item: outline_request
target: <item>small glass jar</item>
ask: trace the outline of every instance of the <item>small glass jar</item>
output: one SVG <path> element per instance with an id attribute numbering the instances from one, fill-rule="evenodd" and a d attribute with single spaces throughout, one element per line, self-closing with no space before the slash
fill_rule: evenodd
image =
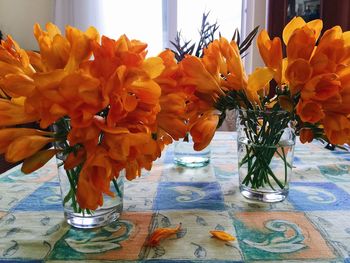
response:
<path id="1" fill-rule="evenodd" d="M 174 144 L 174 162 L 179 165 L 192 168 L 200 167 L 204 167 L 210 163 L 211 148 L 209 144 L 205 149 L 204 149 L 200 151 L 195 151 L 193 148 L 194 144 L 191 136 L 189 134 L 188 139 L 188 141 L 176 141 Z"/>

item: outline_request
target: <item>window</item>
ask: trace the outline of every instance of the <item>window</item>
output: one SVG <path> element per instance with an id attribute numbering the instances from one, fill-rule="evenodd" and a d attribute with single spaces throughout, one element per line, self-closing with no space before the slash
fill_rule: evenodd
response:
<path id="1" fill-rule="evenodd" d="M 177 0 L 178 5 L 177 8 L 177 27 L 182 33 L 187 40 L 198 40 L 198 29 L 200 28 L 202 19 L 202 14 L 211 11 L 208 18 L 210 23 L 218 22 L 220 34 L 228 39 L 232 38 L 234 31 L 237 27 L 241 31 L 242 0 L 218 0 L 214 1 L 210 0 Z"/>
<path id="2" fill-rule="evenodd" d="M 148 44 L 148 55 L 156 55 L 163 49 L 162 38 L 162 0 L 143 1 L 139 0 L 118 1 L 112 0 L 102 0 L 102 22 L 101 24 L 102 28 L 101 33 L 111 38 L 117 39 L 120 35 L 125 34 L 127 35 L 129 39 L 137 39 Z"/>
<path id="3" fill-rule="evenodd" d="M 169 41 L 174 40 L 177 31 L 181 30 L 183 37 L 187 40 L 198 41 L 198 31 L 200 27 L 203 13 L 210 11 L 209 20 L 212 23 L 217 21 L 219 26 L 219 30 L 223 36 L 230 39 L 235 29 L 241 27 L 242 0 L 218 0 L 214 1 L 210 0 L 154 0 L 150 1 L 136 0 L 121 1 L 109 0 L 103 0 L 100 7 L 102 12 L 101 33 L 112 38 L 117 38 L 124 33 L 131 39 L 138 39 L 148 44 L 149 55 L 156 55 L 163 49 L 170 46 Z"/>

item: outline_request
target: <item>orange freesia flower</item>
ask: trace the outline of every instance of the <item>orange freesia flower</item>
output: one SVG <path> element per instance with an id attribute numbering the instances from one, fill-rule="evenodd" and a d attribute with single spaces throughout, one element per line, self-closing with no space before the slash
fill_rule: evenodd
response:
<path id="1" fill-rule="evenodd" d="M 15 162 L 20 161 L 26 158 L 31 156 L 37 152 L 49 143 L 54 141 L 55 139 L 54 138 L 50 138 L 37 135 L 26 135 L 17 138 L 12 141 L 8 147 L 5 154 L 5 159 L 9 162 Z"/>
<path id="2" fill-rule="evenodd" d="M 92 42 L 99 40 L 99 34 L 95 28 L 91 27 L 84 33 L 78 29 L 68 26 L 66 28 L 66 38 L 62 36 L 58 27 L 52 23 L 48 23 L 46 26 L 47 31 L 43 31 L 37 23 L 34 27 L 34 34 L 39 44 L 41 56 L 46 71 L 65 68 L 68 72 L 72 72 L 78 67 L 81 62 L 88 59 L 91 55 L 91 48 Z"/>
<path id="3" fill-rule="evenodd" d="M 314 138 L 314 134 L 312 130 L 308 128 L 302 128 L 300 131 L 300 140 L 304 145 L 304 143 L 308 143 L 312 142 L 313 138 Z"/>
<path id="4" fill-rule="evenodd" d="M 272 70 L 268 68 L 257 68 L 249 77 L 247 86 L 245 87 L 245 91 L 248 98 L 251 102 L 256 102 L 254 103 L 260 104 L 258 93 L 259 91 L 263 90 L 266 95 L 268 94 L 269 83 L 273 78 L 274 74 L 273 70 Z M 265 92 L 265 90 L 267 86 L 267 90 Z"/>
<path id="5" fill-rule="evenodd" d="M 23 136 L 38 135 L 52 135 L 52 133 L 48 132 L 46 132 L 34 129 L 26 128 L 2 128 L 4 129 L 0 129 L 0 154 L 1 154 L 5 153 L 9 145 L 16 139 Z"/>
<path id="6" fill-rule="evenodd" d="M 29 62 L 29 58 L 25 51 L 19 47 L 19 45 L 13 40 L 11 36 L 7 36 L 6 40 L 1 42 L 0 47 L 0 78 L 7 74 L 16 73 L 22 73 L 30 75 L 35 71 Z"/>
<path id="7" fill-rule="evenodd" d="M 338 69 L 339 65 L 348 65 L 350 57 L 349 50 L 348 41 L 346 35 L 347 31 L 343 33 L 339 26 L 335 26 L 324 33 L 320 40 L 314 55 L 311 60 L 311 63 L 314 69 L 314 72 L 320 74 L 330 72 L 334 72 Z"/>
<path id="8" fill-rule="evenodd" d="M 43 166 L 57 153 L 58 153 L 58 150 L 52 149 L 48 149 L 50 150 L 46 150 L 40 151 L 36 153 L 28 158 L 25 159 L 21 168 L 21 170 L 24 174 L 28 174 L 33 172 L 37 170 Z"/>
<path id="9" fill-rule="evenodd" d="M 311 29 L 306 26 L 306 27 L 301 28 L 297 29 L 296 28 L 290 37 L 286 47 L 288 61 L 289 63 L 299 58 L 307 60 L 309 60 L 314 49 L 316 41 L 315 32 Z"/>
<path id="10" fill-rule="evenodd" d="M 319 121 L 325 117 L 324 113 L 322 109 L 321 104 L 311 101 L 306 101 L 300 100 L 296 108 L 297 113 L 300 117 L 303 122 L 315 123 Z"/>
<path id="11" fill-rule="evenodd" d="M 128 133 L 114 134 L 104 133 L 104 144 L 106 147 L 109 156 L 112 160 L 116 161 L 116 165 L 119 165 L 126 168 L 126 177 L 128 180 L 132 180 L 141 175 L 141 168 L 144 168 L 150 170 L 153 162 L 156 158 L 160 156 L 160 149 L 159 149 L 156 141 L 152 137 L 150 133 L 144 132 L 137 133 Z"/>
<path id="12" fill-rule="evenodd" d="M 86 152 L 85 148 L 80 148 L 75 152 L 71 152 L 67 157 L 64 163 L 64 166 L 65 170 L 70 170 L 74 168 L 85 161 L 86 157 Z"/>
<path id="13" fill-rule="evenodd" d="M 308 100 L 312 99 L 318 101 L 324 101 L 339 94 L 339 93 L 341 89 L 341 83 L 337 75 L 332 73 L 328 73 L 330 74 L 322 74 L 315 77 L 308 81 L 301 91 L 301 96 L 303 100 Z"/>
<path id="14" fill-rule="evenodd" d="M 307 23 L 304 21 L 302 17 L 294 17 L 285 27 L 283 31 L 283 41 L 287 46 L 293 34 L 297 29 L 311 29 L 313 32 L 315 40 L 316 41 L 320 35 L 321 32 L 323 27 L 323 23 L 322 20 L 318 19 L 311 21 Z"/>
<path id="15" fill-rule="evenodd" d="M 101 130 L 95 125 L 91 125 L 87 127 L 78 127 L 80 128 L 73 127 L 69 132 L 67 138 L 69 142 L 70 145 L 73 146 L 77 144 L 83 144 L 85 148 L 88 152 L 93 152 L 97 146 L 98 144 L 99 137 L 101 133 Z"/>
<path id="16" fill-rule="evenodd" d="M 156 81 L 161 88 L 161 94 L 159 101 L 161 111 L 157 114 L 158 134 L 165 132 L 171 136 L 175 140 L 185 137 L 188 130 L 187 119 L 188 121 L 188 105 L 194 90 L 190 90 L 183 86 L 179 86 L 178 80 L 181 78 L 178 65 L 176 64 L 174 53 L 168 50 L 161 53 L 159 56 L 163 61 L 165 68 L 161 75 L 156 78 Z"/>
<path id="17" fill-rule="evenodd" d="M 336 144 L 343 144 L 349 142 L 350 134 L 350 121 L 348 117 L 341 114 L 333 113 L 327 113 L 324 119 L 323 123 L 325 132 L 327 137 L 331 143 Z"/>
<path id="18" fill-rule="evenodd" d="M 218 230 L 214 230 L 210 231 L 210 234 L 214 235 L 212 236 L 220 240 L 227 241 L 234 241 L 236 238 L 233 236 L 229 234 L 224 231 Z"/>
<path id="19" fill-rule="evenodd" d="M 149 246 L 154 247 L 159 245 L 161 240 L 168 238 L 173 235 L 177 233 L 181 230 L 182 226 L 181 222 L 177 227 L 173 228 L 157 228 L 151 235 L 149 239 L 148 244 Z"/>
<path id="20" fill-rule="evenodd" d="M 215 101 L 219 96 L 224 94 L 218 82 L 206 69 L 202 63 L 200 59 L 194 56 L 189 56 L 181 61 L 181 66 L 183 71 L 185 75 L 181 80 L 181 85 L 192 85 L 196 87 L 196 91 L 203 94 L 207 94 L 209 96 Z"/>
<path id="21" fill-rule="evenodd" d="M 22 106 L 5 99 L 0 99 L 0 127 L 9 126 L 26 123 L 32 122 L 37 120 L 38 116 L 34 114 L 30 114 L 26 113 L 24 107 Z"/>
<path id="22" fill-rule="evenodd" d="M 209 145 L 209 144 L 213 137 L 219 121 L 219 116 L 213 112 L 209 112 L 205 114 L 192 126 L 190 132 L 194 142 L 194 149 L 198 151 L 202 150 Z"/>
<path id="23" fill-rule="evenodd" d="M 123 65 L 127 67 L 127 68 L 132 67 L 136 68 L 142 66 L 146 54 L 145 50 L 148 45 L 134 40 L 130 40 L 123 34 L 118 40 L 114 40 L 107 37 L 103 35 L 100 46 L 97 42 L 92 43 L 93 49 L 93 54 L 95 59 L 89 63 L 89 68 L 93 76 L 100 76 L 106 80 L 110 78 L 117 68 Z"/>
<path id="24" fill-rule="evenodd" d="M 283 66 L 282 59 L 283 61 L 282 52 L 282 47 L 280 38 L 276 37 L 272 40 L 271 41 L 266 30 L 262 30 L 258 36 L 257 41 L 257 45 L 261 56 L 266 66 L 274 70 L 275 72 L 275 78 L 277 83 L 281 85 L 282 79 L 282 64 Z"/>
<path id="25" fill-rule="evenodd" d="M 290 84 L 291 93 L 294 95 L 302 89 L 302 85 L 303 85 L 311 78 L 313 71 L 313 70 L 310 64 L 307 60 L 301 58 L 299 58 L 290 63 L 289 63 L 287 68 L 285 72 L 285 77 L 288 81 Z"/>
<path id="26" fill-rule="evenodd" d="M 12 97 L 31 96 L 34 92 L 35 87 L 34 82 L 34 80 L 30 77 L 26 75 L 21 73 L 16 73 L 18 74 L 9 74 L 5 75 L 2 81 L 2 85 L 0 85 L 6 93 L 7 94 Z"/>
<path id="27" fill-rule="evenodd" d="M 270 39 L 266 31 L 263 30 L 259 35 L 257 40 L 260 53 L 266 65 L 276 72 L 274 77 L 276 81 L 280 86 L 288 83 L 292 94 L 296 93 L 301 89 L 300 85 L 305 83 L 310 78 L 312 73 L 312 69 L 309 62 L 315 49 L 315 44 L 319 36 L 323 26 L 322 20 L 314 20 L 307 23 L 300 17 L 294 17 L 285 27 L 283 31 L 283 40 L 286 46 L 288 59 L 282 59 L 281 46 L 281 42 L 279 38 Z"/>
<path id="28" fill-rule="evenodd" d="M 78 186 L 77 191 L 77 200 L 81 208 L 94 210 L 103 203 L 103 198 L 102 193 L 109 194 L 107 195 L 113 196 L 113 194 L 110 190 L 110 181 L 118 175 L 113 167 L 113 163 L 105 149 L 100 146 L 98 146 L 95 151 L 90 153 L 86 160 L 79 176 Z"/>

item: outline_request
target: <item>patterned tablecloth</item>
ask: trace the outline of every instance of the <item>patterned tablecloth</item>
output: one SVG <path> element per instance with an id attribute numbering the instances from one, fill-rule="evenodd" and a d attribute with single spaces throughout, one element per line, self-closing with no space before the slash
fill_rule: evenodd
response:
<path id="1" fill-rule="evenodd" d="M 213 141 L 211 163 L 208 167 L 193 169 L 178 167 L 173 164 L 173 152 L 170 146 L 161 159 L 156 162 L 151 172 L 145 172 L 142 178 L 125 184 L 124 211 L 120 220 L 106 227 L 94 230 L 80 230 L 72 228 L 64 222 L 60 196 L 55 159 L 38 171 L 24 176 L 17 167 L 0 175 L 0 262 L 59 262 L 114 261 L 119 260 L 123 262 L 233 262 L 260 261 L 277 262 L 284 260 L 291 262 L 350 262 L 350 153 L 343 151 L 328 151 L 321 144 L 315 143 L 305 145 L 297 144 L 295 151 L 294 170 L 289 198 L 283 202 L 275 204 L 264 204 L 250 202 L 241 197 L 238 188 L 236 145 L 233 133 L 218 133 Z M 153 248 L 145 246 L 148 236 L 155 228 L 177 226 L 181 221 L 184 229 L 176 236 L 161 242 L 160 246 Z M 235 242 L 227 243 L 210 237 L 209 231 L 216 229 L 224 230 L 238 238 Z"/>

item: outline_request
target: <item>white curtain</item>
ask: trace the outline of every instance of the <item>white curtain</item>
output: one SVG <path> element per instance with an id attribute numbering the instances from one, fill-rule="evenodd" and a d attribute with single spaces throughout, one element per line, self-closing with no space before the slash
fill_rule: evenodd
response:
<path id="1" fill-rule="evenodd" d="M 71 25 L 80 29 L 84 31 L 90 26 L 95 26 L 100 32 L 102 29 L 102 12 L 101 1 L 97 0 L 55 0 L 55 16 L 54 23 L 59 26 L 63 33 L 66 25 Z"/>
<path id="2" fill-rule="evenodd" d="M 120 35 L 125 34 L 131 39 L 137 39 L 148 44 L 148 55 L 157 55 L 163 48 L 163 41 L 162 36 L 163 32 L 162 23 L 162 0 L 154 0 L 150 1 L 140 0 L 130 0 L 126 1 L 118 0 L 55 0 L 55 17 L 54 22 L 58 25 L 62 32 L 64 32 L 65 25 L 69 24 L 84 31 L 90 26 L 94 26 L 99 31 L 100 35 L 105 35 L 111 38 L 118 39 Z"/>

